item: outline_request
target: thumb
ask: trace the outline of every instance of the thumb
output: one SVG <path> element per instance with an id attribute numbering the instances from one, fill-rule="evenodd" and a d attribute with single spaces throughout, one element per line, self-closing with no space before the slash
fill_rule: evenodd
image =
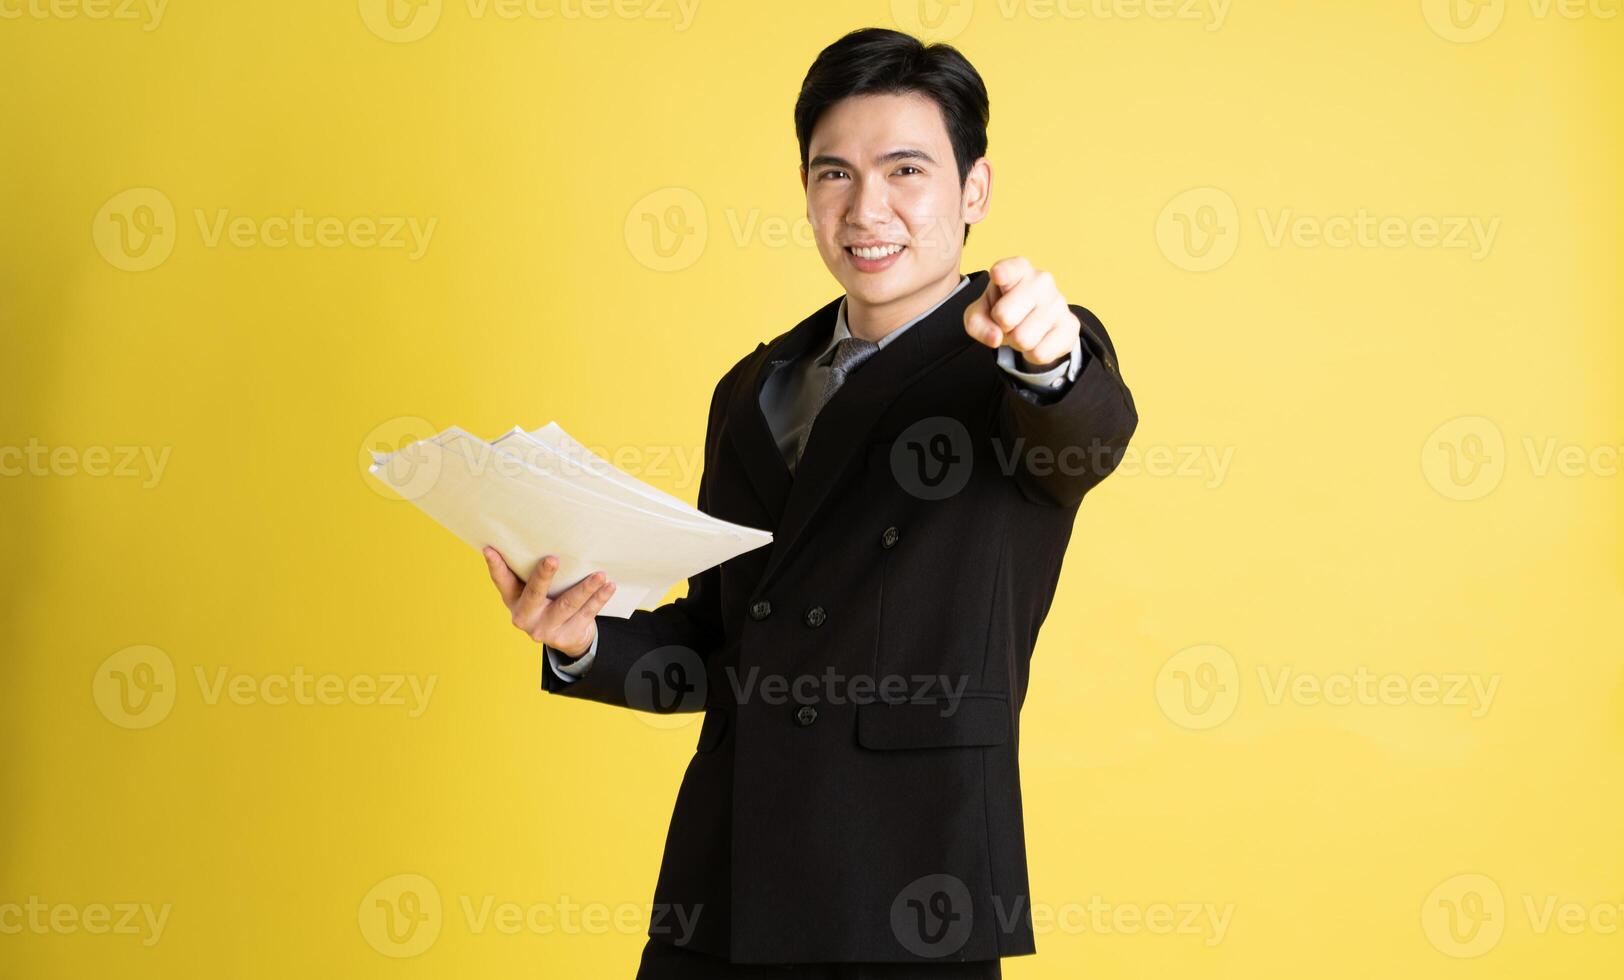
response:
<path id="1" fill-rule="evenodd" d="M 996 301 L 996 288 L 989 283 L 986 291 L 966 308 L 964 316 L 965 326 L 968 333 L 983 345 L 995 348 L 1002 344 L 1005 335 L 991 316 L 992 303 Z"/>

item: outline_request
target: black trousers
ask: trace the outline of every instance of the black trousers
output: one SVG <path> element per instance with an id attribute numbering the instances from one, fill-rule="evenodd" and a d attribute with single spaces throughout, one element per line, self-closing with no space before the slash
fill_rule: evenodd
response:
<path id="1" fill-rule="evenodd" d="M 645 946 L 636 980 L 999 980 L 1001 973 L 1000 961 L 882 964 L 736 965 L 720 959 L 684 949 L 650 938 Z"/>

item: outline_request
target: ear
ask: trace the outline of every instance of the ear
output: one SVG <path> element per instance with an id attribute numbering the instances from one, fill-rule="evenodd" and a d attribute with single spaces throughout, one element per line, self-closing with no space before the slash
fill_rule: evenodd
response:
<path id="1" fill-rule="evenodd" d="M 986 217 L 990 210 L 990 199 L 992 180 L 992 169 L 989 161 L 983 157 L 976 160 L 967 173 L 963 190 L 962 213 L 965 224 L 969 225 L 978 223 Z"/>
<path id="2" fill-rule="evenodd" d="M 808 182 L 808 172 L 806 167 L 803 164 L 799 169 L 800 183 L 801 181 L 804 193 L 807 188 Z"/>

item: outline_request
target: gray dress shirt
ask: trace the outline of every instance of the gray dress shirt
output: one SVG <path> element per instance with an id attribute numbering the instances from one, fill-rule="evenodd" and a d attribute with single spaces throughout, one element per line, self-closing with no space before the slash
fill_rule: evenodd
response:
<path id="1" fill-rule="evenodd" d="M 805 432 L 811 427 L 818 400 L 828 377 L 835 347 L 843 339 L 852 336 L 846 318 L 846 301 L 842 297 L 831 339 L 823 349 L 792 362 L 777 363 L 762 388 L 760 404 L 776 443 L 793 472 L 795 450 Z M 1067 361 L 1041 373 L 1020 370 L 1016 350 L 1005 345 L 996 351 L 997 366 L 1030 391 L 1035 399 L 1058 397 L 1078 376 L 1084 359 L 1079 337 Z M 596 636 L 587 652 L 572 663 L 564 663 L 558 651 L 545 647 L 547 662 L 555 674 L 566 680 L 578 678 L 589 669 L 597 651 Z M 971 278 L 964 276 L 952 293 L 876 342 L 881 350 L 964 288 Z"/>

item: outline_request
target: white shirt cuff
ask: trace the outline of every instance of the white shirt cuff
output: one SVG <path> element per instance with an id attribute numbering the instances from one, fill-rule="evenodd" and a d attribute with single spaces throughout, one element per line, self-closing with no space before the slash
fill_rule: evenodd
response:
<path id="1" fill-rule="evenodd" d="M 571 682 L 585 674 L 589 669 L 595 657 L 601 633 L 596 633 L 589 648 L 579 659 L 567 664 L 562 662 L 558 651 L 544 645 L 545 654 L 549 667 L 557 677 L 567 682 Z"/>
<path id="2" fill-rule="evenodd" d="M 1083 351 L 1080 338 L 1075 340 L 1073 349 L 1067 361 L 1046 371 L 1032 372 L 1021 370 L 1018 365 L 1017 353 L 1012 347 L 1000 346 L 996 353 L 998 366 L 1009 375 L 1031 388 L 1047 392 L 1058 392 L 1075 380 L 1080 372 Z"/>

